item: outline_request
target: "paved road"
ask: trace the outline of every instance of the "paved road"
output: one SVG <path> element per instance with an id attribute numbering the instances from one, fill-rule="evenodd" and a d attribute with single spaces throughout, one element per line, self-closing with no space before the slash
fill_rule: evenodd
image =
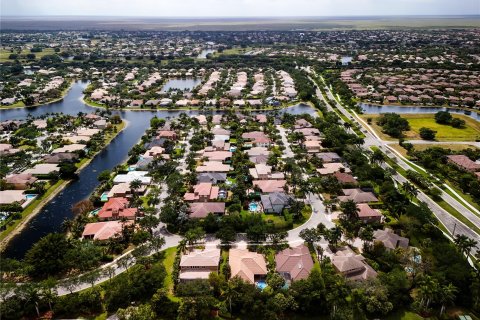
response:
<path id="1" fill-rule="evenodd" d="M 294 156 L 294 154 L 292 150 L 291 149 L 290 144 L 288 141 L 287 136 L 286 129 L 279 125 L 277 125 L 277 129 L 278 129 L 281 136 L 282 141 L 285 147 L 285 149 L 283 153 L 282 158 L 293 158 Z"/>
<path id="2" fill-rule="evenodd" d="M 300 236 L 300 232 L 305 229 L 310 228 L 316 228 L 319 223 L 323 223 L 327 228 L 331 228 L 335 226 L 333 222 L 331 221 L 330 216 L 327 212 L 322 200 L 319 195 L 310 193 L 307 197 L 307 203 L 310 203 L 312 207 L 312 213 L 310 219 L 302 225 L 292 230 L 288 231 L 288 241 L 291 246 L 299 245 L 304 242 Z"/>
<path id="3" fill-rule="evenodd" d="M 371 146 L 376 146 L 388 155 L 393 157 L 398 165 L 405 170 L 409 170 L 413 169 L 403 160 L 405 159 L 395 152 L 390 151 L 386 143 L 370 131 L 367 124 L 358 117 L 351 114 L 334 98 L 330 90 L 327 87 L 327 97 L 335 102 L 335 108 L 348 118 L 357 123 L 362 127 L 362 131 L 365 135 L 363 148 L 369 151 Z M 480 235 L 442 208 L 423 192 L 419 191 L 418 198 L 427 204 L 437 218 L 446 228 L 451 234 L 455 228 L 455 234 L 463 234 L 479 242 L 480 244 Z M 458 201 L 446 193 L 442 191 L 442 198 L 473 223 L 480 228 L 480 220 L 478 216 Z M 335 111 L 319 90 L 317 90 L 317 95 L 321 100 L 325 102 L 329 111 Z M 402 183 L 408 180 L 398 174 L 393 177 L 397 183 Z"/>

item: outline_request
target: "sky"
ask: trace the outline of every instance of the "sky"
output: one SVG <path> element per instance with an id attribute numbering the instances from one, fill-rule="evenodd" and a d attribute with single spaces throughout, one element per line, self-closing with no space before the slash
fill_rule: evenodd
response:
<path id="1" fill-rule="evenodd" d="M 154 17 L 227 17 L 314 16 L 346 16 L 393 15 L 480 15 L 480 0 L 0 0 L 1 16 L 53 16 L 57 15 L 94 16 L 131 16 Z"/>

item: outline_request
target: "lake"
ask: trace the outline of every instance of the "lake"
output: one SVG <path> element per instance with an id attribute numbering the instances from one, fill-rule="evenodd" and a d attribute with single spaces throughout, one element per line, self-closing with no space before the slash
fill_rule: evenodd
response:
<path id="1" fill-rule="evenodd" d="M 183 79 L 170 79 L 166 82 L 162 88 L 161 92 L 167 92 L 171 89 L 176 90 L 187 90 L 189 91 L 201 83 L 201 79 L 197 78 L 185 78 Z"/>
<path id="2" fill-rule="evenodd" d="M 98 185 L 97 175 L 104 170 L 109 170 L 122 163 L 127 159 L 129 150 L 137 143 L 150 124 L 150 120 L 153 116 L 168 119 L 178 116 L 181 112 L 191 115 L 199 114 L 199 111 L 112 111 L 128 121 L 128 126 L 112 140 L 110 144 L 95 157 L 79 174 L 79 179 L 72 182 L 51 201 L 34 217 L 30 220 L 22 231 L 11 240 L 3 253 L 2 257 L 16 258 L 21 259 L 29 248 L 42 237 L 53 232 L 62 232 L 62 222 L 73 217 L 71 210 L 72 205 L 88 197 Z M 84 90 L 89 82 L 77 81 L 73 85 L 63 100 L 50 104 L 36 107 L 0 110 L 0 120 L 25 119 L 30 114 L 36 117 L 47 114 L 61 112 L 67 114 L 76 115 L 80 112 L 87 113 L 93 112 L 98 109 L 86 105 L 82 100 Z M 280 110 L 279 113 L 288 112 L 294 114 L 308 113 L 313 115 L 316 111 L 308 105 L 300 103 L 296 105 Z M 211 114 L 221 114 L 223 111 L 212 111 Z"/>
<path id="3" fill-rule="evenodd" d="M 211 53 L 212 54 L 216 52 L 216 50 L 212 49 L 203 49 L 197 57 L 197 58 L 202 59 L 206 59 L 207 55 Z"/>
<path id="4" fill-rule="evenodd" d="M 467 111 L 460 109 L 445 107 L 437 107 L 403 106 L 393 106 L 387 105 L 383 106 L 361 103 L 360 106 L 365 114 L 371 114 L 386 113 L 390 112 L 402 114 L 417 113 L 435 113 L 439 111 L 448 111 L 452 113 L 459 114 L 464 114 L 469 116 L 478 121 L 480 121 L 480 116 L 478 113 L 471 111 Z"/>

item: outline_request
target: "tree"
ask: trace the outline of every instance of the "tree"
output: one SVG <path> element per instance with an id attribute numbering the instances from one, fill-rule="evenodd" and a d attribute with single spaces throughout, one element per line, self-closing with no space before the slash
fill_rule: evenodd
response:
<path id="1" fill-rule="evenodd" d="M 280 244 L 283 243 L 288 236 L 288 233 L 285 231 L 280 231 L 282 232 L 277 232 L 268 234 L 268 238 L 274 247 L 276 247 Z"/>
<path id="2" fill-rule="evenodd" d="M 409 124 L 407 119 L 403 118 L 399 115 L 394 113 L 385 113 L 380 116 L 377 121 L 377 124 L 381 126 L 383 132 L 395 138 L 399 138 L 403 136 L 403 132 L 409 130 L 410 128 Z"/>
<path id="3" fill-rule="evenodd" d="M 39 304 L 41 299 L 38 285 L 33 283 L 27 283 L 17 287 L 16 291 L 16 295 L 18 295 L 24 302 L 25 300 L 25 304 L 29 304 L 30 303 L 34 305 L 36 312 L 38 317 L 40 317 Z"/>
<path id="4" fill-rule="evenodd" d="M 152 309 L 150 305 L 146 304 L 137 307 L 135 306 L 129 306 L 129 307 L 125 309 L 119 308 L 116 314 L 117 315 L 119 320 L 148 320 L 157 318 L 154 311 Z"/>
<path id="5" fill-rule="evenodd" d="M 195 227 L 195 228 L 188 230 L 185 234 L 185 238 L 190 246 L 194 244 L 201 239 L 205 237 L 205 231 L 200 227 Z"/>
<path id="6" fill-rule="evenodd" d="M 225 226 L 221 228 L 216 232 L 216 237 L 222 242 L 220 243 L 228 245 L 236 240 L 236 233 L 232 226 Z"/>
<path id="7" fill-rule="evenodd" d="M 47 182 L 45 181 L 36 181 L 32 186 L 36 194 L 43 195 L 45 193 L 46 189 Z"/>
<path id="8" fill-rule="evenodd" d="M 59 166 L 60 168 L 59 173 L 61 178 L 64 179 L 75 179 L 78 177 L 76 173 L 77 172 L 77 168 L 74 163 L 68 162 L 62 162 Z"/>
<path id="9" fill-rule="evenodd" d="M 81 276 L 80 279 L 82 282 L 86 282 L 90 284 L 92 289 L 98 279 L 100 279 L 101 275 L 101 272 L 98 270 L 93 270 Z"/>
<path id="10" fill-rule="evenodd" d="M 418 192 L 417 188 L 411 183 L 407 181 L 402 184 L 402 188 L 406 195 L 411 199 L 412 199 L 417 196 Z"/>
<path id="11" fill-rule="evenodd" d="M 477 245 L 477 241 L 474 240 L 462 234 L 457 234 L 455 237 L 454 242 L 457 247 L 461 253 L 467 256 L 468 256 L 469 252 Z"/>
<path id="12" fill-rule="evenodd" d="M 307 228 L 300 231 L 299 236 L 309 245 L 313 245 L 313 244 L 321 239 L 321 237 L 317 229 L 313 228 Z"/>
<path id="13" fill-rule="evenodd" d="M 111 282 L 113 277 L 116 273 L 116 269 L 112 266 L 108 266 L 103 269 L 103 275 L 107 276 L 109 278 L 109 282 Z"/>
<path id="14" fill-rule="evenodd" d="M 78 202 L 73 205 L 71 210 L 75 216 L 85 215 L 87 213 L 93 210 L 94 208 L 93 204 L 90 200 L 86 199 Z"/>
<path id="15" fill-rule="evenodd" d="M 432 129 L 424 127 L 423 127 L 419 129 L 420 137 L 424 140 L 435 140 L 436 132 L 437 131 L 432 130 Z"/>
<path id="16" fill-rule="evenodd" d="M 342 202 L 340 206 L 343 216 L 348 220 L 357 220 L 358 218 L 358 214 L 360 210 L 357 205 L 353 200 L 349 200 L 345 202 Z"/>
<path id="17" fill-rule="evenodd" d="M 129 186 L 133 194 L 136 195 L 137 191 L 142 187 L 142 183 L 140 179 L 133 179 L 135 180 L 131 181 Z"/>
<path id="18" fill-rule="evenodd" d="M 51 278 L 45 280 L 40 283 L 40 295 L 42 299 L 48 303 L 50 311 L 52 311 L 52 304 L 56 301 L 57 297 L 57 293 L 56 288 L 57 283 L 55 279 Z"/>
<path id="19" fill-rule="evenodd" d="M 275 272 L 272 272 L 267 275 L 267 283 L 274 292 L 279 290 L 283 288 L 285 284 L 285 280 L 284 279 L 279 273 Z"/>
<path id="20" fill-rule="evenodd" d="M 464 128 L 466 123 L 465 120 L 457 118 L 453 118 L 451 122 L 451 126 L 455 128 Z"/>
<path id="21" fill-rule="evenodd" d="M 385 157 L 383 153 L 380 149 L 376 149 L 371 153 L 370 158 L 370 162 L 375 165 L 380 165 L 385 161 Z"/>
<path id="22" fill-rule="evenodd" d="M 450 123 L 452 120 L 452 115 L 447 111 L 440 111 L 436 113 L 434 117 L 435 117 L 435 121 L 440 124 L 450 124 Z"/>
<path id="23" fill-rule="evenodd" d="M 51 233 L 41 239 L 28 250 L 25 256 L 25 261 L 32 267 L 29 271 L 30 275 L 34 277 L 46 277 L 53 276 L 64 270 L 66 265 L 64 258 L 67 252 L 70 247 L 69 243 L 63 234 L 55 233 Z"/>
<path id="24" fill-rule="evenodd" d="M 111 172 L 109 170 L 105 170 L 103 171 L 98 175 L 97 180 L 102 183 L 105 182 L 107 182 L 110 178 Z"/>
<path id="25" fill-rule="evenodd" d="M 140 227 L 147 231 L 152 235 L 153 235 L 153 229 L 157 227 L 159 225 L 160 221 L 155 215 L 151 214 L 146 214 L 143 218 L 139 220 L 139 223 Z"/>
<path id="26" fill-rule="evenodd" d="M 419 305 L 422 310 L 428 310 L 430 304 L 436 300 L 438 296 L 440 289 L 441 289 L 437 280 L 428 275 L 426 275 L 419 283 L 418 291 L 420 300 Z"/>
<path id="27" fill-rule="evenodd" d="M 440 291 L 440 295 L 439 302 L 441 303 L 441 307 L 440 316 L 444 313 L 446 305 L 448 305 L 453 304 L 454 300 L 455 300 L 457 291 L 458 291 L 457 288 L 450 283 L 451 284 L 445 285 L 447 286 L 442 286 L 442 288 Z"/>

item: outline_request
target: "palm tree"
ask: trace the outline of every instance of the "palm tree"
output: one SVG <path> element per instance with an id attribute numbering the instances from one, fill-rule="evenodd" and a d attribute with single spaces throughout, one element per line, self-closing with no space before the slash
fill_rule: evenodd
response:
<path id="1" fill-rule="evenodd" d="M 142 187 L 142 183 L 141 180 L 137 179 L 134 179 L 134 180 L 130 182 L 130 188 L 133 194 L 136 195 L 136 192 Z"/>
<path id="2" fill-rule="evenodd" d="M 467 236 L 458 234 L 455 238 L 454 241 L 461 253 L 465 254 L 464 255 L 468 256 L 469 252 L 477 245 L 477 241 L 473 240 L 468 237 Z"/>
<path id="3" fill-rule="evenodd" d="M 227 285 L 221 294 L 225 299 L 228 302 L 229 308 L 230 315 L 232 312 L 232 300 L 236 298 L 238 295 L 236 288 L 236 286 L 233 282 L 232 280 L 227 282 Z"/>
<path id="4" fill-rule="evenodd" d="M 57 292 L 55 288 L 57 283 L 54 279 L 50 278 L 41 283 L 41 289 L 40 294 L 43 299 L 48 303 L 50 311 L 52 311 L 52 304 L 55 300 L 57 297 Z"/>
<path id="5" fill-rule="evenodd" d="M 432 302 L 433 302 L 437 299 L 439 291 L 440 291 L 440 287 L 437 280 L 427 275 L 420 281 L 418 291 L 419 289 L 420 304 L 420 308 L 424 307 L 426 311 Z"/>
<path id="6" fill-rule="evenodd" d="M 370 162 L 375 165 L 375 164 L 378 165 L 382 164 L 385 160 L 385 156 L 384 156 L 383 152 L 378 149 L 375 149 L 373 153 L 371 153 L 370 158 Z"/>
<path id="7" fill-rule="evenodd" d="M 418 192 L 417 188 L 411 183 L 407 181 L 402 184 L 402 188 L 407 196 L 408 197 L 411 199 L 417 196 Z"/>
<path id="8" fill-rule="evenodd" d="M 177 247 L 177 248 L 180 252 L 185 253 L 185 252 L 187 248 L 187 241 L 184 239 L 182 239 L 179 243 Z"/>
<path id="9" fill-rule="evenodd" d="M 451 304 L 454 302 L 456 295 L 457 291 L 458 291 L 456 287 L 450 283 L 450 284 L 447 285 L 442 287 L 442 290 L 440 290 L 440 297 L 439 301 L 442 305 L 441 307 L 440 316 L 442 315 L 445 310 L 445 308 L 447 304 Z"/>
<path id="10" fill-rule="evenodd" d="M 348 220 L 357 220 L 358 218 L 358 214 L 360 210 L 357 205 L 353 200 L 348 200 L 348 201 L 341 203 L 340 207 L 343 214 L 347 219 Z"/>
<path id="11" fill-rule="evenodd" d="M 38 317 L 40 317 L 39 305 L 40 297 L 40 293 L 37 284 L 31 283 L 27 283 L 17 288 L 16 293 L 19 297 L 21 297 L 24 302 L 25 300 L 25 304 L 32 303 L 33 303 Z"/>

